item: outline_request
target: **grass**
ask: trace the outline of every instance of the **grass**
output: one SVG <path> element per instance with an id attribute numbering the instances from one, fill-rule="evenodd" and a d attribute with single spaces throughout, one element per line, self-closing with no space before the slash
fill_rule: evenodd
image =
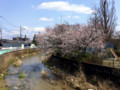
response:
<path id="1" fill-rule="evenodd" d="M 4 80 L 6 75 L 9 75 L 7 74 L 9 73 L 5 72 L 1 75 L 3 75 L 1 79 L 2 80 Z"/>
<path id="2" fill-rule="evenodd" d="M 100 58 L 99 58 L 95 55 L 89 53 L 79 52 L 75 52 L 77 53 L 75 57 L 72 58 L 72 53 L 68 53 L 68 54 L 64 56 L 64 58 L 71 59 L 73 59 L 79 62 L 84 62 L 95 63 L 97 62 L 95 61 L 100 62 Z"/>
<path id="3" fill-rule="evenodd" d="M 16 64 L 12 65 L 17 68 L 19 66 Z"/>
<path id="4" fill-rule="evenodd" d="M 9 90 L 9 88 L 7 87 L 2 87 L 1 90 Z"/>
<path id="5" fill-rule="evenodd" d="M 20 73 L 19 77 L 20 79 L 25 78 L 25 75 L 22 73 Z"/>
<path id="6" fill-rule="evenodd" d="M 11 59 L 8 66 L 11 64 L 12 64 L 17 60 L 19 59 L 15 58 L 13 59 Z"/>

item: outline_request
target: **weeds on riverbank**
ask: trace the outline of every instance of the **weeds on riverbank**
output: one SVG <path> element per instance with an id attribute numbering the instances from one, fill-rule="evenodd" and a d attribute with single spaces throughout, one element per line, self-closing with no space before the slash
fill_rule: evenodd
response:
<path id="1" fill-rule="evenodd" d="M 12 75 L 8 73 L 6 73 L 10 70 L 7 68 L 22 57 L 23 59 L 22 55 L 24 55 L 24 57 L 32 55 L 36 55 L 34 54 L 39 52 L 39 50 L 35 49 L 37 50 L 33 50 L 27 49 L 26 50 L 18 51 L 10 52 L 12 53 L 7 53 L 1 56 L 3 58 L 0 58 L 0 59 L 2 62 L 0 64 L 0 90 L 9 90 L 9 89 L 6 85 L 5 79 L 6 75 Z"/>
<path id="2" fill-rule="evenodd" d="M 0 90 L 9 90 L 9 88 L 7 87 L 2 87 Z"/>
<path id="3" fill-rule="evenodd" d="M 22 72 L 21 74 L 20 72 L 19 77 L 21 79 L 25 78 L 25 76 Z"/>

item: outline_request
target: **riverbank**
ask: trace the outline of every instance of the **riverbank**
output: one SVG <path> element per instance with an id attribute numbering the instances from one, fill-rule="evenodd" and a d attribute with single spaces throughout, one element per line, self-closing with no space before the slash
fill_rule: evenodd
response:
<path id="1" fill-rule="evenodd" d="M 35 54 L 40 52 L 39 51 L 38 49 L 25 49 L 23 50 L 15 51 L 1 55 L 0 56 L 0 90 L 9 90 L 8 86 L 6 84 L 5 80 L 5 76 L 9 74 L 7 72 L 9 71 L 8 66 L 12 64 L 16 61 L 28 56 L 35 55 Z"/>
<path id="2" fill-rule="evenodd" d="M 93 80 L 96 84 L 97 81 L 99 85 L 93 85 L 86 79 L 86 75 L 83 73 L 81 69 L 72 69 L 73 70 L 77 70 L 73 72 L 71 72 L 71 69 L 67 67 L 67 66 L 71 66 L 69 65 L 66 66 L 65 63 L 63 63 L 63 67 L 64 66 L 62 69 L 60 65 L 62 64 L 61 61 L 62 60 L 57 59 L 52 57 L 52 53 L 43 53 L 46 55 L 40 55 L 40 58 L 38 59 L 43 60 L 40 62 L 43 62 L 45 66 L 49 68 L 50 69 L 51 69 L 52 74 L 56 76 L 58 81 L 63 83 L 65 86 L 69 86 L 75 89 L 80 90 L 86 90 L 90 89 L 97 90 L 120 90 L 115 88 L 114 88 L 113 84 L 112 84 L 108 81 L 102 82 L 98 82 L 94 76 Z M 30 56 L 35 55 L 40 52 L 39 51 L 39 50 L 30 49 L 28 50 L 19 51 L 15 52 L 7 53 L 1 56 L 0 61 L 1 61 L 0 68 L 0 90 L 9 90 L 9 89 L 5 81 L 6 74 L 7 75 L 9 75 L 8 71 L 11 71 L 8 68 L 8 66 L 12 64 L 17 61 L 21 60 L 26 57 Z M 40 70 L 40 74 L 37 74 L 38 78 L 39 78 L 41 73 L 41 69 L 39 68 L 38 69 Z M 55 83 L 50 81 L 50 83 L 54 84 Z M 40 63 L 36 63 L 39 67 L 40 65 L 38 65 Z M 34 70 L 36 71 L 37 70 L 33 68 L 33 70 Z M 31 75 L 34 76 L 34 73 Z M 74 68 L 73 66 L 70 67 Z M 29 60 L 28 61 L 30 64 Z M 71 62 L 73 61 L 68 61 Z M 35 67 L 37 68 L 36 65 Z M 109 83 L 110 85 L 107 84 Z M 35 58 L 34 60 L 36 60 Z M 75 64 L 74 62 L 73 64 Z M 110 86 L 111 84 L 111 88 Z M 29 65 L 28 66 L 29 68 Z M 38 85 L 39 87 L 39 84 Z"/>
<path id="3" fill-rule="evenodd" d="M 8 84 L 9 89 L 12 90 L 17 90 L 15 89 L 20 90 L 48 90 L 46 89 L 51 90 L 74 90 L 74 89 L 67 85 L 66 85 L 59 81 L 57 77 L 53 74 L 52 74 L 50 69 L 45 66 L 45 65 L 41 62 L 49 56 L 45 56 L 46 53 L 44 53 L 40 52 L 42 53 L 26 57 L 22 59 L 20 60 L 22 60 L 22 64 L 18 67 L 14 67 L 14 65 L 13 64 L 8 67 L 9 69 L 8 74 L 9 74 L 11 75 L 6 75 L 5 79 L 6 83 L 7 86 Z"/>
<path id="4" fill-rule="evenodd" d="M 102 80 L 98 77 L 94 76 L 90 78 L 87 78 L 89 77 L 85 75 L 87 74 L 84 74 L 81 68 L 75 71 L 70 72 L 68 71 L 72 71 L 68 69 L 71 69 L 67 67 L 70 65 L 63 65 L 66 63 L 63 63 L 61 64 L 61 60 L 62 62 L 64 61 L 59 58 L 60 57 L 56 58 L 53 56 L 51 57 L 47 60 L 43 61 L 44 64 L 51 69 L 52 73 L 58 77 L 62 82 L 76 89 L 81 90 L 86 90 L 90 89 L 97 90 L 119 90 L 119 87 L 116 87 L 112 81 L 105 79 Z M 61 67 L 60 65 L 64 66 L 65 67 Z M 74 66 L 73 67 L 74 69 Z"/>
<path id="5" fill-rule="evenodd" d="M 77 71 L 73 73 L 67 73 L 69 72 L 65 70 L 65 67 L 63 71 L 59 65 L 59 61 L 54 59 L 55 58 L 53 58 L 49 56 L 48 59 L 44 60 L 43 62 L 47 67 L 51 69 L 52 73 L 58 78 L 59 78 L 60 81 L 69 86 L 70 86 L 75 89 L 82 90 L 88 90 L 89 89 L 98 90 L 97 87 L 92 85 L 93 84 L 88 83 L 84 74 L 81 70 Z"/>

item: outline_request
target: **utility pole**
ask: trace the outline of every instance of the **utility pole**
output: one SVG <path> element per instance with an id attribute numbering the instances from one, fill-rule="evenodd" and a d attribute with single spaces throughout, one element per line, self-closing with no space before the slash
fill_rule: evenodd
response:
<path id="1" fill-rule="evenodd" d="M 1 40 L 2 42 L 2 28 L 0 28 L 0 32 Z"/>
<path id="2" fill-rule="evenodd" d="M 22 27 L 20 25 L 20 38 L 22 38 Z"/>
<path id="3" fill-rule="evenodd" d="M 26 29 L 20 26 L 20 43 L 22 40 L 22 30 L 24 29 Z"/>
<path id="4" fill-rule="evenodd" d="M 20 25 L 20 43 L 22 40 L 22 27 Z"/>

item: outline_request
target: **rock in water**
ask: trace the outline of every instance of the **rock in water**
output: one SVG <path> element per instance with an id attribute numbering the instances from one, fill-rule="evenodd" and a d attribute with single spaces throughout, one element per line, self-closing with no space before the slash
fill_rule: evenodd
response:
<path id="1" fill-rule="evenodd" d="M 18 67 L 22 65 L 22 61 L 21 60 L 17 60 L 14 64 L 14 66 L 18 66 Z"/>
<path id="2" fill-rule="evenodd" d="M 43 78 L 47 78 L 48 77 L 47 72 L 43 69 L 42 68 L 41 74 Z"/>
<path id="3" fill-rule="evenodd" d="M 17 63 L 18 66 L 21 66 L 22 65 L 22 61 L 20 60 L 18 60 Z"/>
<path id="4" fill-rule="evenodd" d="M 56 81 L 50 80 L 50 84 L 55 85 L 57 85 L 57 83 L 55 82 Z"/>
<path id="5" fill-rule="evenodd" d="M 15 90 L 19 89 L 17 88 L 19 87 L 14 87 Z"/>

